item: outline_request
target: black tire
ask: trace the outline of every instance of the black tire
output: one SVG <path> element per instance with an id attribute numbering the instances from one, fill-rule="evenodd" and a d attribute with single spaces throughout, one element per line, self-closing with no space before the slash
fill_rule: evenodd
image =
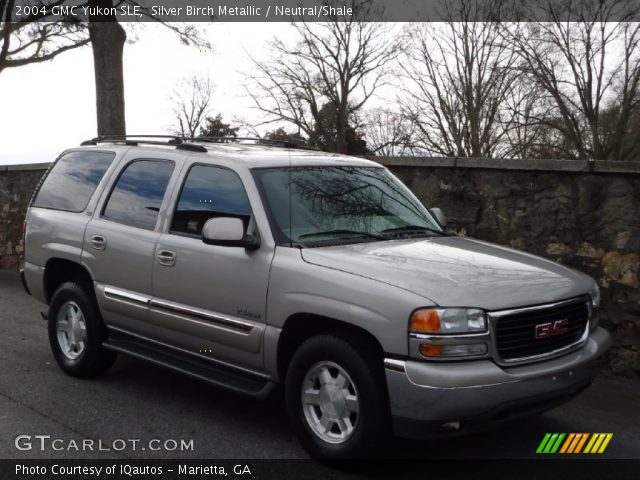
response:
<path id="1" fill-rule="evenodd" d="M 82 284 L 71 281 L 62 284 L 55 292 L 50 303 L 48 322 L 49 341 L 54 356 L 59 366 L 69 375 L 79 377 L 91 377 L 99 375 L 105 372 L 112 366 L 116 359 L 116 353 L 103 348 L 102 343 L 107 337 L 107 330 L 99 311 L 93 292 L 89 292 Z M 57 320 L 62 308 L 68 306 L 70 302 L 78 308 L 82 314 L 86 328 L 86 339 L 83 349 L 75 359 L 65 354 L 58 338 L 57 325 Z"/>
<path id="2" fill-rule="evenodd" d="M 288 368 L 285 380 L 285 395 L 291 427 L 303 446 L 314 458 L 326 460 L 341 460 L 357 458 L 367 458 L 376 454 L 390 436 L 390 418 L 386 385 L 381 359 L 372 350 L 366 342 L 347 341 L 336 336 L 323 334 L 307 339 L 295 352 Z M 315 433 L 305 414 L 302 398 L 303 383 L 306 375 L 313 367 L 324 362 L 329 362 L 338 366 L 348 374 L 356 390 L 359 407 L 353 430 L 349 437 L 341 443 L 330 443 Z"/>

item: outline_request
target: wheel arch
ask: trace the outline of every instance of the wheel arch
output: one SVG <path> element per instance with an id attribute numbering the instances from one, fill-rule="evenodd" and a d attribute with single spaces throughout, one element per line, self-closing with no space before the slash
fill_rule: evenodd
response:
<path id="1" fill-rule="evenodd" d="M 93 278 L 88 270 L 85 266 L 78 262 L 62 258 L 53 257 L 49 259 L 45 265 L 43 280 L 43 285 L 45 298 L 48 304 L 54 293 L 61 284 L 68 281 L 74 281 L 91 287 L 90 292 L 94 295 L 93 282 Z"/>
<path id="2" fill-rule="evenodd" d="M 290 315 L 284 324 L 278 340 L 277 355 L 277 374 L 280 379 L 284 379 L 288 365 L 298 346 L 307 339 L 320 334 L 331 334 L 343 338 L 358 347 L 366 349 L 369 353 L 380 359 L 381 368 L 384 351 L 382 345 L 374 335 L 363 328 L 341 320 L 316 314 L 303 312 Z"/>

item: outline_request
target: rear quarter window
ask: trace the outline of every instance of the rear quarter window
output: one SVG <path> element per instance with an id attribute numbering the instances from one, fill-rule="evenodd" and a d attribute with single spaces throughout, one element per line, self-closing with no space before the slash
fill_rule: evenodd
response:
<path id="1" fill-rule="evenodd" d="M 59 158 L 41 185 L 34 198 L 32 206 L 72 212 L 82 212 L 85 208 L 115 157 L 115 152 L 77 151 L 73 151 L 65 154 Z"/>

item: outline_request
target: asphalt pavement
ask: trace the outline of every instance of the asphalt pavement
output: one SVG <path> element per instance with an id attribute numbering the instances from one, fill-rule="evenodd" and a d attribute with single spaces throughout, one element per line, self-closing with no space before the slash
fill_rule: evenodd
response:
<path id="1" fill-rule="evenodd" d="M 45 307 L 24 293 L 15 272 L 0 271 L 0 458 L 93 458 L 156 459 L 171 458 L 248 459 L 271 458 L 282 459 L 307 458 L 288 426 L 281 391 L 265 401 L 244 398 L 132 359 L 121 358 L 106 375 L 98 379 L 82 380 L 66 376 L 57 366 L 49 350 L 46 325 L 38 313 Z M 443 438 L 433 441 L 394 441 L 388 453 L 395 458 L 536 458 L 535 450 L 546 432 L 610 432 L 614 435 L 603 457 L 640 459 L 640 382 L 600 375 L 591 387 L 576 399 L 550 412 L 488 432 L 464 437 Z M 79 447 L 84 440 L 93 440 L 94 451 L 84 451 Z M 58 438 L 54 449 L 50 442 Z M 120 450 L 123 441 L 128 447 Z"/>

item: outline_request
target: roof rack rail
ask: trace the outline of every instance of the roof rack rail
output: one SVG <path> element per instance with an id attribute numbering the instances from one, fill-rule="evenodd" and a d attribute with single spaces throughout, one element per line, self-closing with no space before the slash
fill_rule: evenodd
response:
<path id="1" fill-rule="evenodd" d="M 288 148 L 318 151 L 317 148 L 285 140 L 271 139 L 266 139 L 258 137 L 230 137 L 226 136 L 218 137 L 184 137 L 185 140 L 215 143 L 227 143 L 247 141 L 253 141 L 255 144 L 263 146 L 272 146 Z"/>
<path id="2" fill-rule="evenodd" d="M 99 136 L 82 142 L 80 146 L 96 145 L 99 143 L 122 143 L 126 145 L 137 145 L 141 143 L 153 145 L 175 145 L 176 148 L 194 151 L 206 152 L 207 148 L 197 143 L 239 143 L 249 141 L 253 141 L 255 145 L 281 147 L 286 148 L 318 151 L 317 148 L 283 140 L 264 139 L 257 137 L 235 137 L 225 136 L 203 137 L 188 137 L 177 135 L 107 135 L 105 136 Z"/>

